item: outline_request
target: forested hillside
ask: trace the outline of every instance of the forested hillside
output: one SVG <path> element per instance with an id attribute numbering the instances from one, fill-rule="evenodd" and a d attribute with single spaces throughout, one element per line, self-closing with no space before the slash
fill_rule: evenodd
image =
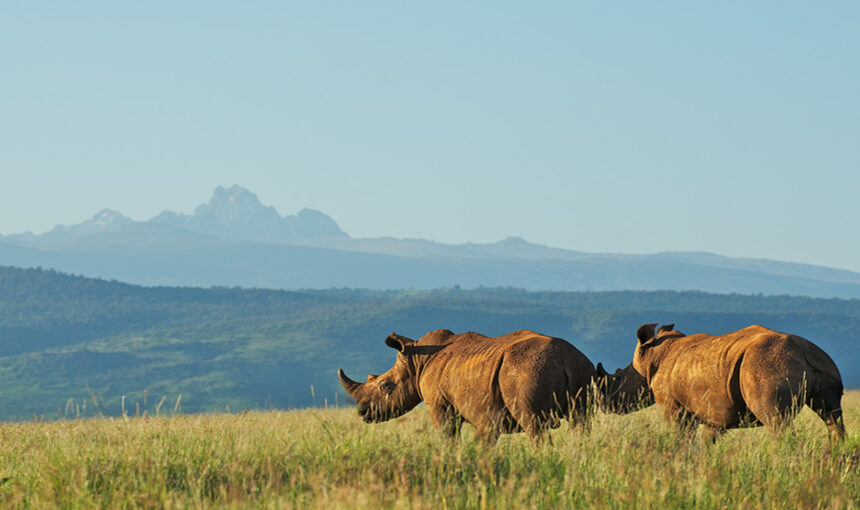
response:
<path id="1" fill-rule="evenodd" d="M 341 366 L 356 380 L 389 369 L 395 355 L 382 341 L 392 331 L 416 338 L 433 329 L 472 330 L 493 336 L 523 327 L 568 339 L 595 362 L 602 361 L 609 369 L 628 363 L 633 353 L 635 328 L 643 322 L 674 322 L 683 332 L 726 332 L 755 323 L 804 336 L 824 348 L 835 360 L 848 387 L 860 387 L 860 300 L 712 294 L 697 292 L 530 292 L 508 288 L 376 291 L 343 289 L 294 291 L 230 288 L 145 287 L 68 275 L 49 270 L 0 267 L 0 418 L 57 417 L 64 414 L 121 414 L 124 399 L 126 412 L 155 412 L 156 406 L 180 406 L 184 411 L 321 405 L 344 401 L 335 372 Z"/>

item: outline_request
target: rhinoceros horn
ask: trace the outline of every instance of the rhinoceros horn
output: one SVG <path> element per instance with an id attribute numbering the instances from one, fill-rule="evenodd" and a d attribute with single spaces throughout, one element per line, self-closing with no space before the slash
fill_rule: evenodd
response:
<path id="1" fill-rule="evenodd" d="M 598 362 L 596 369 L 596 372 L 599 377 L 605 377 L 609 375 L 605 370 L 601 362 Z"/>
<path id="2" fill-rule="evenodd" d="M 346 391 L 352 395 L 355 390 L 359 387 L 361 383 L 359 383 L 347 377 L 342 369 L 338 369 L 338 375 L 341 383 Z"/>

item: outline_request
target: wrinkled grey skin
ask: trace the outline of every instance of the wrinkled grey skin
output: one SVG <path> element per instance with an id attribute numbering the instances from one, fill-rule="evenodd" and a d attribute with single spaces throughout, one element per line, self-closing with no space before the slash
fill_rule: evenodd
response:
<path id="1" fill-rule="evenodd" d="M 598 363 L 596 368 L 598 388 L 601 396 L 601 403 L 603 408 L 611 412 L 619 414 L 625 414 L 636 411 L 654 404 L 654 395 L 648 386 L 646 378 L 642 376 L 633 368 L 632 363 L 626 367 L 617 369 L 613 374 L 607 373 L 602 364 Z"/>

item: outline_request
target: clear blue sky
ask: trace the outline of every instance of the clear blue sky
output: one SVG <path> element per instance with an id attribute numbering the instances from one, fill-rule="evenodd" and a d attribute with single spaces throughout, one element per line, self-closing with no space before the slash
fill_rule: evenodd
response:
<path id="1" fill-rule="evenodd" d="M 512 236 L 560 247 L 595 252 L 703 251 L 860 269 L 860 2 L 593 2 L 303 2 L 10 2 L 0 5 L 0 233 L 47 230 L 57 223 L 77 223 L 107 206 L 142 221 L 165 209 L 187 212 L 208 199 L 216 185 L 240 184 L 286 215 L 307 207 L 327 212 L 353 237 L 422 237 L 444 242 L 489 242 Z"/>

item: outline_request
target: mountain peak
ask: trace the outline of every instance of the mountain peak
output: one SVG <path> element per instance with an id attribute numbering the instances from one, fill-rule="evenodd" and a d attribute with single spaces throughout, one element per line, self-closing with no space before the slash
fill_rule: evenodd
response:
<path id="1" fill-rule="evenodd" d="M 209 201 L 209 205 L 238 204 L 244 204 L 249 205 L 262 206 L 256 194 L 238 185 L 233 185 L 228 188 L 221 186 L 217 186 L 214 191 L 212 196 Z"/>
<path id="2" fill-rule="evenodd" d="M 58 225 L 49 231 L 37 236 L 39 241 L 50 244 L 60 244 L 80 237 L 107 231 L 111 231 L 134 222 L 133 220 L 114 210 L 108 209 L 102 209 L 90 219 L 79 224 L 67 225 Z M 30 240 L 36 240 L 31 237 Z"/>
<path id="3" fill-rule="evenodd" d="M 111 209 L 103 209 L 95 214 L 88 222 L 101 227 L 120 226 L 134 221 L 119 212 Z"/>
<path id="4" fill-rule="evenodd" d="M 321 212 L 310 209 L 302 209 L 298 214 L 282 217 L 274 207 L 263 205 L 254 193 L 238 185 L 227 187 L 220 186 L 216 187 L 209 201 L 196 207 L 192 215 L 181 214 L 165 211 L 149 221 L 168 224 L 193 231 L 225 238 L 248 241 L 286 243 L 301 242 L 314 239 L 348 237 L 330 217 Z"/>
<path id="5" fill-rule="evenodd" d="M 264 226 L 268 228 L 282 219 L 273 206 L 263 206 L 255 194 L 237 185 L 233 185 L 229 189 L 218 185 L 207 204 L 202 204 L 195 209 L 194 216 L 204 218 L 208 217 L 220 224 L 258 228 Z"/>
<path id="6" fill-rule="evenodd" d="M 296 214 L 282 217 L 273 206 L 263 205 L 256 194 L 238 185 L 226 186 L 217 186 L 208 202 L 196 206 L 193 214 L 164 211 L 140 225 L 167 225 L 200 234 L 234 240 L 281 244 L 301 244 L 317 240 L 350 238 L 328 215 L 314 209 L 302 209 Z M 88 220 L 75 225 L 57 225 L 51 230 L 40 235 L 29 233 L 1 237 L 7 240 L 22 244 L 43 244 L 56 246 L 74 241 L 84 236 L 112 232 L 137 222 L 112 209 L 102 209 Z"/>

